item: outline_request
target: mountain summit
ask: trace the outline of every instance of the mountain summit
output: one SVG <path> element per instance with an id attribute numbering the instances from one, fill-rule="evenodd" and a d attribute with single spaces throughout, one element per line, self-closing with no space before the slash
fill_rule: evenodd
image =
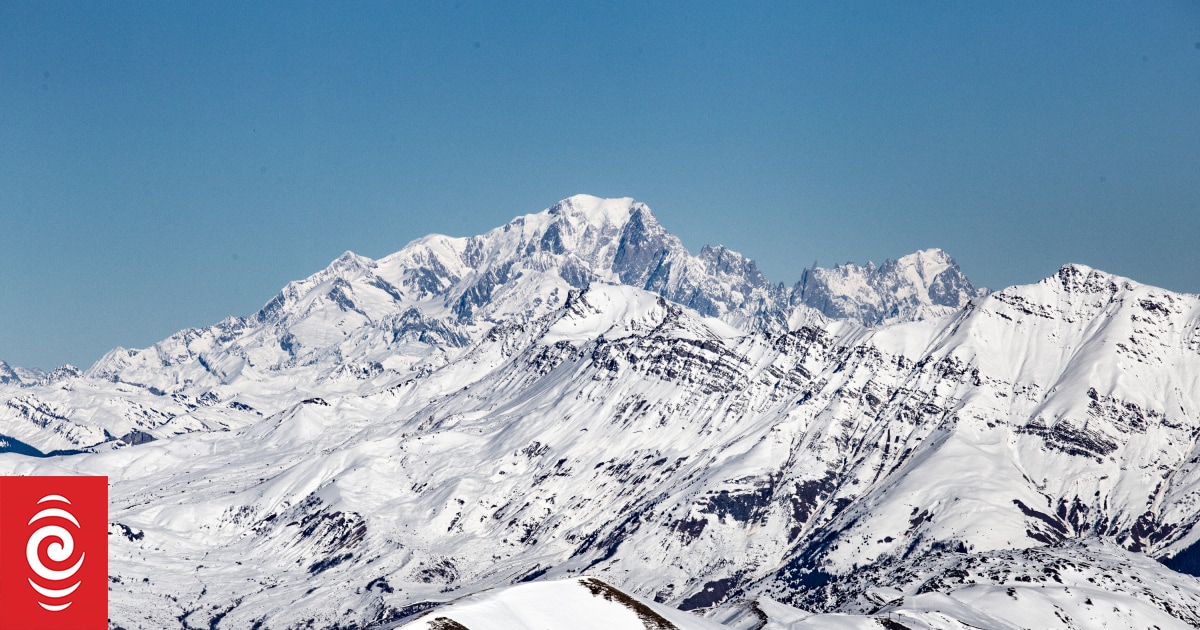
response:
<path id="1" fill-rule="evenodd" d="M 894 260 L 887 260 L 878 268 L 872 263 L 862 266 L 850 263 L 829 269 L 814 267 L 805 271 L 793 291 L 800 302 L 818 310 L 830 317 L 853 319 L 872 326 L 931 318 L 946 315 L 962 307 L 972 298 L 985 296 L 988 290 L 974 288 L 951 257 L 943 251 L 935 248 L 916 252 Z"/>

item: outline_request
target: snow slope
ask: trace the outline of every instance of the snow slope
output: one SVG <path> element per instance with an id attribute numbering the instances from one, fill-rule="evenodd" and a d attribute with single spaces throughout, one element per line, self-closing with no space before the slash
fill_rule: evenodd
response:
<path id="1" fill-rule="evenodd" d="M 425 613 L 417 619 L 398 627 L 409 630 L 539 630 L 550 628 L 585 630 L 714 630 L 726 627 L 656 603 L 631 596 L 595 578 L 583 577 L 569 580 L 552 580 L 528 583 L 471 596 Z"/>

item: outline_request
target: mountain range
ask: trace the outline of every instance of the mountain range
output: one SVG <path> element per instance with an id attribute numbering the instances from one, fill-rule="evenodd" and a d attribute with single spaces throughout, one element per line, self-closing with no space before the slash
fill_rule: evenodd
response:
<path id="1" fill-rule="evenodd" d="M 808 269 L 795 285 L 770 284 L 750 259 L 720 246 L 693 256 L 636 201 L 576 196 L 475 237 L 426 236 L 377 261 L 347 252 L 319 273 L 288 285 L 256 314 L 178 333 L 144 350 L 115 349 L 85 371 L 68 366 L 46 373 L 0 365 L 0 471 L 4 474 L 104 474 L 110 476 L 110 624 L 123 628 L 527 628 L 597 603 L 646 627 L 810 628 L 1194 627 L 1200 623 L 1200 442 L 1200 300 L 1071 263 L 1041 282 L 992 292 L 974 287 L 947 254 L 933 248 L 883 263 Z M 484 627 L 476 610 L 524 611 Z"/>

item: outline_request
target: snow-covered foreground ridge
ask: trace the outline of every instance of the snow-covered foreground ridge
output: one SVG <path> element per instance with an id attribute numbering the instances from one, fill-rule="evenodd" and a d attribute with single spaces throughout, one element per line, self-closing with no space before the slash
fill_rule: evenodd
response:
<path id="1" fill-rule="evenodd" d="M 482 630 L 536 630 L 548 628 L 569 628 L 575 630 L 720 630 L 727 627 L 666 606 L 629 595 L 594 577 L 582 577 L 577 579 L 539 581 L 473 595 L 421 614 L 416 619 L 403 623 L 399 627 L 405 630 L 477 629 Z"/>
<path id="2" fill-rule="evenodd" d="M 1072 264 L 1044 281 L 986 295 L 970 286 L 945 255 L 933 249 L 880 266 L 811 270 L 795 288 L 769 284 L 745 257 L 717 247 L 691 257 L 640 203 L 580 196 L 475 238 L 426 237 L 377 262 L 347 253 L 318 274 L 290 284 L 256 315 L 179 333 L 147 350 L 115 350 L 85 372 L 63 368 L 48 376 L 9 368 L 0 398 L 0 474 L 105 474 L 111 478 L 112 622 L 122 628 L 367 628 L 392 626 L 410 616 L 488 589 L 567 588 L 585 574 L 635 598 L 706 614 L 733 627 L 1122 627 L 1200 625 L 1200 583 L 1153 560 L 1197 573 L 1200 409 L 1200 300 Z"/>

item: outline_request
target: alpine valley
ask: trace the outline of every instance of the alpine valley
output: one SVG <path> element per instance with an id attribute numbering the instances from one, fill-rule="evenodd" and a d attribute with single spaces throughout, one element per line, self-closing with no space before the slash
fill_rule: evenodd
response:
<path id="1" fill-rule="evenodd" d="M 1041 282 L 990 292 L 974 287 L 945 253 L 933 248 L 876 265 L 812 268 L 794 285 L 770 284 L 750 259 L 719 246 L 692 255 L 639 202 L 576 196 L 476 237 L 426 236 L 377 261 L 347 252 L 321 272 L 289 284 L 257 313 L 178 333 L 145 350 L 115 349 L 85 371 L 68 366 L 47 373 L 0 364 L 0 475 L 107 475 L 110 480 L 110 628 L 232 629 L 837 628 L 1192 628 L 1200 624 L 1200 378 L 1200 300 L 1071 263 Z"/>

